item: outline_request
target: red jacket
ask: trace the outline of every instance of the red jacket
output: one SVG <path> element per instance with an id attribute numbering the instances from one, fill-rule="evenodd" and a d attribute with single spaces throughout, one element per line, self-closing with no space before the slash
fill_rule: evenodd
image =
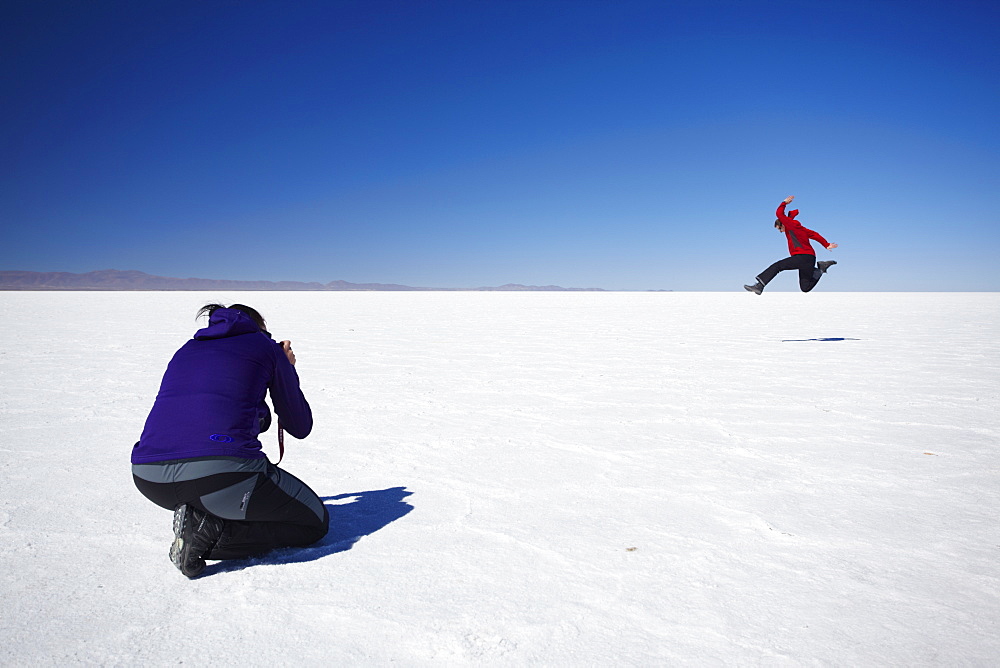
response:
<path id="1" fill-rule="evenodd" d="M 784 225 L 790 255 L 816 255 L 815 251 L 809 241 L 814 240 L 822 244 L 824 248 L 831 244 L 818 233 L 805 227 L 801 223 L 794 219 L 800 210 L 793 210 L 786 215 L 785 210 L 786 202 L 783 201 L 776 210 L 777 219 Z"/>

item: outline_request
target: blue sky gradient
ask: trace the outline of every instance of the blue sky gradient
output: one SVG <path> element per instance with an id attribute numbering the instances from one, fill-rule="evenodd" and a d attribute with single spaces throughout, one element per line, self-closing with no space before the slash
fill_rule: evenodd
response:
<path id="1" fill-rule="evenodd" d="M 1000 290 L 993 260 L 1000 237 L 1000 5 L 991 2 L 811 1 L 623 1 L 517 0 L 309 2 L 16 0 L 4 3 L 0 32 L 0 230 L 0 269 L 80 272 L 117 267 L 176 277 L 401 283 L 415 286 L 472 287 L 514 282 L 614 289 L 735 290 L 787 251 L 783 239 L 772 227 L 776 204 L 793 194 L 803 222 L 842 247 L 818 258 L 839 260 L 820 290 Z M 797 289 L 794 276 L 783 273 L 771 289 Z"/>

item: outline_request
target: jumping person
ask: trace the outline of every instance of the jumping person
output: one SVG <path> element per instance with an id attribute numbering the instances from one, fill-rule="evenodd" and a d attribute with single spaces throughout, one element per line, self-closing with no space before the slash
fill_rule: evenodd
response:
<path id="1" fill-rule="evenodd" d="M 790 256 L 771 265 L 756 277 L 757 282 L 753 285 L 744 285 L 745 289 L 760 295 L 767 284 L 781 271 L 798 270 L 800 288 L 802 292 L 810 292 L 829 268 L 838 263 L 832 260 L 816 263 L 815 251 L 811 245 L 810 240 L 815 240 L 831 251 L 839 245 L 827 242 L 820 234 L 803 226 L 795 217 L 800 212 L 796 209 L 785 215 L 785 208 L 795 197 L 790 195 L 777 207 L 774 227 L 786 235 Z"/>
<path id="2" fill-rule="evenodd" d="M 188 578 L 198 577 L 205 567 L 205 560 L 237 559 L 257 555 L 276 547 L 305 546 L 320 540 L 328 531 L 328 511 L 318 496 L 300 480 L 268 461 L 257 437 L 271 425 L 271 414 L 264 400 L 268 390 L 282 428 L 295 438 L 304 439 L 312 429 L 312 411 L 301 391 L 290 341 L 274 342 L 261 315 L 249 306 L 208 304 L 198 312 L 209 317 L 209 323 L 177 351 L 170 362 L 139 441 L 134 446 L 131 457 L 133 477 L 137 489 L 152 502 L 173 512 L 174 540 L 169 552 L 172 563 Z"/>

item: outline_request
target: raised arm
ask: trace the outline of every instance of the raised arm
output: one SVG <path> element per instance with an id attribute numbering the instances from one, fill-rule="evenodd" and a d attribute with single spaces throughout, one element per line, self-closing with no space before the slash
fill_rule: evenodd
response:
<path id="1" fill-rule="evenodd" d="M 789 196 L 783 200 L 776 210 L 777 219 L 785 226 L 796 225 L 799 223 L 786 215 L 785 210 L 786 205 L 790 203 L 794 198 L 794 196 Z"/>

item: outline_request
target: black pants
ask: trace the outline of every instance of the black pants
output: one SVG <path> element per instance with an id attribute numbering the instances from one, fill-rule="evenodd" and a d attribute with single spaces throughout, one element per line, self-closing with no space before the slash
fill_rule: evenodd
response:
<path id="1" fill-rule="evenodd" d="M 794 255 L 774 263 L 758 275 L 757 279 L 766 286 L 780 271 L 793 270 L 799 270 L 799 284 L 802 292 L 809 292 L 815 287 L 823 273 L 816 266 L 816 257 L 812 255 Z"/>
<path id="2" fill-rule="evenodd" d="M 204 558 L 216 560 L 243 558 L 263 553 L 278 547 L 305 546 L 316 542 L 325 536 L 328 530 L 328 511 L 316 494 L 303 482 L 264 459 L 254 460 L 232 457 L 218 457 L 181 460 L 133 465 L 133 478 L 138 490 L 152 502 L 171 511 L 183 503 L 225 520 L 225 528 L 217 544 Z"/>

